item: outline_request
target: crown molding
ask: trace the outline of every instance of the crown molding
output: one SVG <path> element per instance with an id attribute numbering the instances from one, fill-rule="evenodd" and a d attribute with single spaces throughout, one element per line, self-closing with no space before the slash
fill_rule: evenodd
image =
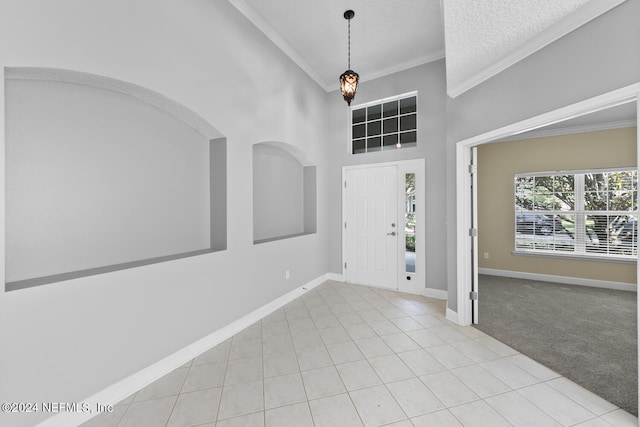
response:
<path id="1" fill-rule="evenodd" d="M 326 90 L 329 84 L 316 73 L 311 66 L 298 55 L 294 50 L 277 32 L 274 28 L 261 17 L 249 6 L 242 0 L 228 0 L 230 4 L 234 6 L 239 11 L 270 40 L 287 55 L 290 59 L 311 77 L 319 86 Z"/>
<path id="2" fill-rule="evenodd" d="M 363 82 L 372 80 L 389 75 L 415 67 L 421 65 L 439 60 L 445 57 L 444 48 L 434 53 L 418 57 L 412 60 L 396 64 L 373 73 L 368 74 L 360 79 L 360 82 Z M 335 89 L 332 84 L 331 90 Z"/>
<path id="3" fill-rule="evenodd" d="M 305 72 L 323 89 L 327 92 L 331 92 L 339 89 L 338 79 L 334 82 L 328 82 L 317 74 L 310 65 L 299 56 L 295 51 L 277 32 L 270 24 L 261 17 L 243 0 L 227 0 L 241 13 L 298 66 Z M 417 66 L 442 59 L 445 55 L 444 48 L 434 53 L 417 57 L 409 61 L 403 63 L 395 64 L 382 70 L 366 75 L 361 74 L 360 82 L 363 82 L 372 80 Z"/>
<path id="4" fill-rule="evenodd" d="M 549 137 L 573 134 L 616 129 L 632 127 L 637 126 L 637 122 L 635 119 L 625 120 L 576 126 L 542 130 L 536 130 L 495 141 L 496 142 L 503 142 L 538 138 Z"/>
<path id="5" fill-rule="evenodd" d="M 574 12 L 557 22 L 553 24 L 548 28 L 506 55 L 488 67 L 471 77 L 458 83 L 449 86 L 447 90 L 449 97 L 454 98 L 485 81 L 532 54 L 608 11 L 627 0 L 592 0 Z"/>

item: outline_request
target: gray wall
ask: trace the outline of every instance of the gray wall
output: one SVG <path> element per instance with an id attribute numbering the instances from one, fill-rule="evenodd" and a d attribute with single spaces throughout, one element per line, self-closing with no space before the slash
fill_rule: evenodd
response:
<path id="1" fill-rule="evenodd" d="M 304 233 L 304 176 L 303 165 L 291 154 L 280 148 L 265 144 L 260 142 L 253 147 L 253 211 L 254 241 L 284 237 Z"/>
<path id="2" fill-rule="evenodd" d="M 68 83 L 28 80 L 7 80 L 5 96 L 6 114 L 6 260 L 5 281 L 10 282 L 206 249 L 210 248 L 209 163 L 209 140 L 166 112 L 130 96 L 116 92 Z"/>
<path id="3" fill-rule="evenodd" d="M 0 71 L 7 67 L 48 67 L 87 72 L 128 82 L 153 90 L 197 113 L 227 137 L 228 174 L 228 223 L 227 250 L 10 292 L 0 292 L 0 401 L 77 402 L 160 360 L 328 271 L 327 220 L 327 94 L 234 8 L 226 1 L 187 0 L 178 2 L 149 0 L 88 2 L 77 0 L 45 1 L 6 0 L 0 14 Z M 317 233 L 253 246 L 252 171 L 252 145 L 260 141 L 282 141 L 297 147 L 317 169 Z M 30 426 L 50 414 L 0 414 L 0 425 Z M 4 101 L 0 103 L 0 153 L 5 154 Z M 0 244 L 0 272 L 5 274 L 5 244 Z M 0 200 L 5 201 L 5 174 L 0 175 Z M 1 208 L 0 235 L 4 237 L 6 213 Z M 291 270 L 291 279 L 285 280 L 284 270 Z M 4 84 L 1 85 L 0 99 L 5 99 Z"/>
<path id="4" fill-rule="evenodd" d="M 330 129 L 329 144 L 330 150 L 329 169 L 330 183 L 329 223 L 330 252 L 329 267 L 331 273 L 342 273 L 342 192 L 341 175 L 343 166 L 425 158 L 426 200 L 426 287 L 434 289 L 446 290 L 446 269 L 442 255 L 446 242 L 446 220 L 444 206 L 447 195 L 444 187 L 446 130 L 445 123 L 445 62 L 441 60 L 360 84 L 352 105 L 356 105 L 417 90 L 418 94 L 418 147 L 353 155 L 349 151 L 349 110 L 338 91 L 330 93 L 329 110 Z"/>
<path id="5" fill-rule="evenodd" d="M 628 0 L 619 6 L 523 60 L 501 73 L 454 99 L 448 98 L 446 103 L 447 129 L 447 176 L 447 218 L 456 218 L 455 192 L 455 142 L 565 106 L 640 81 L 640 27 L 637 23 L 640 12 L 640 0 Z M 447 275 L 449 294 L 448 307 L 457 311 L 456 267 L 456 236 L 455 221 L 449 221 L 447 228 Z"/>
<path id="6" fill-rule="evenodd" d="M 337 92 L 325 93 L 227 2 L 198 0 L 177 2 L 152 0 L 95 2 L 77 0 L 45 1 L 4 0 L 0 17 L 0 67 L 21 66 L 55 67 L 103 75 L 150 88 L 196 111 L 227 137 L 228 171 L 228 250 L 215 253 L 44 286 L 0 294 L 0 401 L 78 401 L 153 363 L 302 284 L 327 272 L 341 273 L 341 167 L 346 165 L 418 158 L 426 158 L 427 194 L 427 287 L 449 290 L 449 307 L 456 310 L 455 217 L 455 142 L 640 80 L 640 25 L 640 0 L 629 1 L 455 99 L 446 99 L 444 61 L 435 62 L 362 84 L 354 103 L 361 103 L 414 90 L 419 90 L 419 148 L 352 156 L 348 154 L 347 106 Z M 317 233 L 253 246 L 252 208 L 246 205 L 252 194 L 251 161 L 253 144 L 260 141 L 281 141 L 297 146 L 317 168 Z M 14 416 L 0 413 L 0 425 L 31 425 L 47 415 L 43 413 Z M 4 103 L 0 103 L 0 133 L 4 149 Z M 4 245 L 0 245 L 0 271 L 5 272 Z M 291 280 L 283 280 L 285 270 L 291 270 Z M 0 235 L 4 235 L 4 216 L 0 222 Z M 0 98 L 4 98 L 4 86 L 0 84 Z"/>

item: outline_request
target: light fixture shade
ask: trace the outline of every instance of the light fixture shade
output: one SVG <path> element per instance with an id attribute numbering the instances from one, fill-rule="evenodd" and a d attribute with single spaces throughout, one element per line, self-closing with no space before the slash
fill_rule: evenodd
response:
<path id="1" fill-rule="evenodd" d="M 359 74 L 352 70 L 348 70 L 340 75 L 340 86 L 343 97 L 346 102 L 350 105 L 351 100 L 354 98 L 356 93 L 359 79 Z"/>

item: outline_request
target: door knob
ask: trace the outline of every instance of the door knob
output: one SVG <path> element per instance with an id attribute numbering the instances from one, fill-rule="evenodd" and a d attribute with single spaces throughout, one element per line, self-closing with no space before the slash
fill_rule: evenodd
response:
<path id="1" fill-rule="evenodd" d="M 387 235 L 394 236 L 396 235 L 396 233 L 394 230 L 393 232 L 387 233 Z"/>

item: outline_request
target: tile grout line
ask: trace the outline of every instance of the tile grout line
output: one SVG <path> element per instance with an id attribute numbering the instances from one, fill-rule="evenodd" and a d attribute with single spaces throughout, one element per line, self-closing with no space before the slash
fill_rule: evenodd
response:
<path id="1" fill-rule="evenodd" d="M 333 368 L 334 368 L 345 390 L 345 392 L 349 398 L 349 400 L 355 411 L 359 419 L 363 426 L 366 425 L 351 396 L 341 375 L 337 368 L 335 361 L 331 355 L 326 347 L 326 343 L 322 337 L 322 335 L 320 335 L 322 341 L 323 342 L 323 346 L 327 352 L 333 364 Z M 333 314 L 335 317 L 335 312 L 331 310 L 331 306 L 322 295 L 320 295 L 323 299 Z M 348 303 L 345 299 L 345 301 L 348 305 Z M 316 329 L 318 329 L 316 323 Z M 342 299 L 344 300 L 343 296 Z M 340 323 L 338 319 L 339 324 Z M 315 320 L 314 323 L 315 325 Z M 357 349 L 357 344 L 356 347 Z M 329 397 L 331 396 L 326 396 Z M 315 425 L 315 420 L 314 423 Z"/>
<path id="2" fill-rule="evenodd" d="M 405 301 L 410 305 L 418 307 L 423 304 L 428 307 L 441 309 L 438 307 L 432 307 L 428 301 L 423 302 L 399 296 L 395 298 L 395 293 L 386 290 L 370 289 L 371 292 L 358 292 L 359 285 L 347 284 L 346 289 L 339 288 L 344 291 L 339 293 L 338 286 L 330 282 L 325 293 L 320 291 L 326 286 L 321 286 L 284 305 L 282 308 L 287 327 L 288 335 L 291 339 L 293 354 L 296 358 L 297 374 L 300 379 L 304 393 L 306 406 L 311 416 L 311 421 L 315 425 L 316 421 L 311 410 L 309 396 L 302 375 L 302 369 L 293 337 L 290 321 L 294 321 L 299 319 L 289 319 L 286 307 L 298 300 L 306 312 L 306 316 L 300 318 L 308 318 L 313 326 L 313 330 L 318 334 L 322 343 L 322 347 L 329 356 L 331 366 L 337 373 L 343 388 L 349 396 L 349 400 L 364 425 L 364 421 L 350 393 L 357 391 L 371 389 L 382 385 L 410 423 L 411 419 L 399 403 L 397 399 L 389 389 L 388 384 L 405 381 L 402 379 L 386 382 L 382 379 L 371 363 L 370 358 L 365 355 L 357 344 L 356 341 L 347 330 L 343 320 L 333 311 L 332 306 L 338 298 L 351 309 L 348 313 L 352 313 L 358 316 L 362 322 L 353 325 L 365 325 L 371 329 L 375 335 L 369 338 L 377 338 L 392 352 L 389 356 L 394 355 L 406 366 L 416 379 L 430 391 L 438 402 L 443 405 L 445 410 L 457 420 L 461 422 L 450 410 L 470 403 L 482 401 L 502 419 L 511 424 L 499 410 L 491 405 L 486 399 L 514 392 L 534 407 L 554 420 L 560 423 L 553 415 L 519 392 L 522 390 L 542 384 L 551 388 L 565 398 L 569 400 L 592 415 L 588 420 L 600 419 L 605 423 L 604 417 L 622 410 L 617 406 L 601 414 L 597 414 L 574 398 L 574 394 L 567 394 L 549 384 L 559 379 L 571 380 L 557 373 L 552 371 L 556 376 L 549 378 L 544 377 L 544 374 L 536 375 L 534 370 L 527 369 L 527 366 L 521 366 L 511 359 L 522 356 L 546 368 L 546 367 L 538 362 L 507 346 L 503 343 L 485 334 L 475 337 L 457 330 L 454 326 L 448 324 L 427 326 L 417 321 L 414 317 L 433 313 L 429 312 L 410 314 L 402 310 L 402 304 L 397 305 L 393 302 Z M 423 351 L 430 355 L 444 368 L 433 373 L 447 372 L 454 377 L 478 398 L 471 401 L 449 406 L 445 405 L 421 379 L 413 369 L 409 367 L 399 355 L 415 350 L 397 351 L 390 347 L 383 337 L 396 334 L 386 334 L 382 335 L 376 330 L 372 328 L 370 322 L 375 322 L 371 318 L 367 320 L 359 314 L 364 311 L 374 311 L 396 327 L 400 332 L 396 335 L 402 335 L 418 346 L 417 350 Z M 350 339 L 345 343 L 352 343 L 361 355 L 369 368 L 373 371 L 376 377 L 382 383 L 351 391 L 347 389 L 345 381 L 337 367 L 351 362 L 337 364 L 328 349 L 320 330 L 329 328 L 319 328 L 317 320 L 328 307 L 328 312 L 337 322 Z M 424 347 L 409 335 L 407 331 L 403 330 L 388 317 L 382 313 L 381 309 L 370 302 L 379 299 L 390 304 L 407 315 L 396 319 L 409 318 L 417 322 L 422 326 L 421 330 L 431 331 L 441 328 L 449 328 L 463 335 L 463 340 L 452 339 L 449 335 L 444 337 L 434 332 L 444 343 L 436 346 Z M 484 371 L 499 382 L 505 385 L 510 389 L 482 397 L 453 372 L 466 367 L 476 367 Z M 514 387 L 506 383 L 487 369 L 484 365 L 497 361 L 503 361 L 523 372 L 535 380 L 535 382 L 518 387 Z M 429 348 L 448 346 L 468 359 L 473 363 L 449 367 L 443 364 L 434 355 L 429 352 Z M 266 427 L 267 419 L 265 373 L 265 349 L 264 345 L 265 339 L 263 318 L 259 321 L 260 331 L 260 345 L 263 410 L 263 421 Z M 487 360 L 477 360 L 458 348 L 456 344 L 465 342 L 474 343 L 498 356 Z M 181 366 L 188 369 L 182 381 L 164 426 L 167 426 L 175 412 L 178 401 L 184 393 L 184 388 L 194 365 L 195 358 L 190 361 L 189 366 Z M 241 331 L 229 339 L 230 343 L 227 352 L 225 364 L 225 371 L 214 422 L 218 422 L 224 390 L 229 367 L 231 352 L 233 348 L 234 339 Z M 131 399 L 128 403 L 124 404 L 124 410 L 116 421 L 118 425 L 122 423 L 134 403 L 136 397 L 144 388 L 137 391 L 124 399 Z M 481 340 L 488 338 L 513 351 L 513 353 L 505 351 L 501 353 Z M 353 305 L 361 301 L 367 302 L 372 308 L 358 311 Z M 323 307 L 315 307 L 315 300 L 323 300 Z M 313 400 L 317 400 L 341 394 L 339 393 L 321 397 Z M 281 408 L 298 404 L 298 403 L 279 406 L 271 409 Z M 255 411 L 250 413 L 239 415 L 239 417 L 258 413 Z M 206 387 L 202 390 L 212 389 L 218 387 Z M 437 410 L 426 413 L 428 414 L 441 411 Z M 441 315 L 435 317 L 440 320 Z M 237 418 L 235 416 L 227 419 Z M 321 368 L 312 368 L 311 370 Z M 278 374 L 281 376 L 286 374 Z"/>
<path id="3" fill-rule="evenodd" d="M 193 358 L 184 378 L 183 379 L 177 394 L 176 397 L 175 401 L 174 401 L 170 412 L 165 423 L 165 427 L 167 427 L 176 408 L 179 399 L 189 374 L 190 373 L 193 360 Z M 176 368 L 179 369 L 181 368 Z M 173 372 L 176 370 L 172 371 Z"/>

